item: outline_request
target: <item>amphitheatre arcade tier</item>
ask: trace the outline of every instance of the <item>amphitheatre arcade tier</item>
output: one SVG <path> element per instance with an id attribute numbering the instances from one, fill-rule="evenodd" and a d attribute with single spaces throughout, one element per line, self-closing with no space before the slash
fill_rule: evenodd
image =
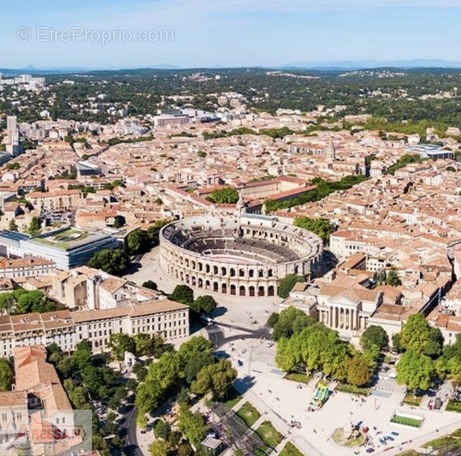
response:
<path id="1" fill-rule="evenodd" d="M 160 237 L 161 263 L 162 269 L 178 281 L 200 289 L 229 295 L 244 296 L 275 296 L 279 281 L 290 273 L 315 276 L 320 269 L 320 263 L 322 255 L 322 241 L 318 236 L 306 230 L 281 223 L 272 217 L 247 214 L 241 217 L 229 217 L 207 216 L 187 218 L 170 223 L 162 229 Z"/>

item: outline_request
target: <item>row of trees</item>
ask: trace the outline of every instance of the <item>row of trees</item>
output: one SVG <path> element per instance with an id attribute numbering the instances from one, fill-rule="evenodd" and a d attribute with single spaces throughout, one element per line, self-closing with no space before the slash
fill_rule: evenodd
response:
<path id="1" fill-rule="evenodd" d="M 358 351 L 350 344 L 341 340 L 337 332 L 328 328 L 294 307 L 289 307 L 279 314 L 273 313 L 269 318 L 267 324 L 273 328 L 272 338 L 278 342 L 276 358 L 277 365 L 283 370 L 287 372 L 295 370 L 320 371 L 326 376 L 358 386 L 363 386 L 370 381 L 381 350 L 388 344 L 387 334 L 379 327 L 370 327 L 363 335 L 361 342 L 363 352 Z"/>
<path id="2" fill-rule="evenodd" d="M 209 295 L 200 296 L 194 299 L 194 292 L 189 286 L 185 285 L 177 285 L 173 291 L 171 295 L 169 295 L 169 299 L 189 306 L 191 310 L 197 314 L 205 313 L 206 314 L 213 312 L 217 308 L 217 303 L 213 297 Z"/>
<path id="3" fill-rule="evenodd" d="M 302 369 L 309 372 L 320 371 L 326 376 L 358 386 L 366 385 L 371 379 L 373 371 L 376 365 L 377 354 L 373 351 L 359 352 L 350 344 L 341 340 L 337 332 L 328 328 L 321 323 L 317 323 L 309 317 L 300 315 L 304 312 L 293 308 L 283 310 L 274 326 L 274 334 L 278 339 L 276 358 L 277 366 L 286 372 Z"/>
<path id="4" fill-rule="evenodd" d="M 149 365 L 145 381 L 140 384 L 137 390 L 136 403 L 139 413 L 138 417 L 141 425 L 145 424 L 145 415 L 152 412 L 167 399 L 179 394 L 182 388 L 190 389 L 194 394 L 202 396 L 210 392 L 214 398 L 222 398 L 235 380 L 237 373 L 228 360 L 217 361 L 213 355 L 213 344 L 202 337 L 195 337 L 181 345 L 178 351 L 166 352 L 156 361 Z"/>
<path id="5" fill-rule="evenodd" d="M 163 338 L 159 335 L 151 335 L 143 333 L 139 333 L 132 336 L 124 333 L 114 333 L 110 335 L 109 346 L 112 355 L 115 360 L 123 361 L 125 352 L 131 353 L 138 357 L 153 357 L 158 358 L 163 354 L 173 349 L 171 345 L 165 344 Z"/>
<path id="6" fill-rule="evenodd" d="M 269 199 L 265 201 L 265 208 L 267 213 L 269 213 L 277 210 L 286 209 L 308 203 L 318 201 L 326 197 L 332 193 L 339 190 L 347 190 L 360 183 L 368 179 L 367 177 L 362 175 L 352 175 L 344 177 L 338 181 L 332 182 L 326 181 L 320 178 L 314 178 L 312 181 L 316 188 L 303 195 L 282 201 L 277 201 Z"/>

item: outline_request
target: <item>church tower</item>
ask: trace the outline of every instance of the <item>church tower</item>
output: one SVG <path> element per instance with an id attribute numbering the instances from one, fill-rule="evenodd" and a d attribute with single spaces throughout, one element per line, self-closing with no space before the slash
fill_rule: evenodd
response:
<path id="1" fill-rule="evenodd" d="M 236 216 L 239 217 L 243 216 L 246 212 L 246 203 L 244 199 L 241 190 L 239 193 L 239 199 L 237 203 L 236 204 Z"/>
<path id="2" fill-rule="evenodd" d="M 328 146 L 325 151 L 325 158 L 330 161 L 335 161 L 336 157 L 335 156 L 335 150 L 332 137 L 330 137 L 330 140 Z"/>

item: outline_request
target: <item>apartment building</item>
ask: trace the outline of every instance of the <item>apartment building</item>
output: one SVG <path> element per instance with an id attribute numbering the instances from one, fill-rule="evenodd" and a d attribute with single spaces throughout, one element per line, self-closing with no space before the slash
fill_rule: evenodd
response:
<path id="1" fill-rule="evenodd" d="M 140 333 L 144 333 L 152 335 L 159 334 L 168 342 L 180 339 L 189 335 L 189 307 L 163 298 L 163 300 L 152 300 L 137 304 L 130 303 L 113 308 L 96 310 L 81 310 L 72 312 L 68 310 L 44 313 L 35 313 L 20 315 L 0 317 L 0 357 L 9 357 L 13 355 L 16 348 L 37 345 L 47 346 L 55 342 L 64 352 L 73 351 L 78 343 L 85 339 L 91 342 L 94 352 L 104 351 L 108 346 L 111 334 L 122 333 L 133 335 Z"/>
<path id="2" fill-rule="evenodd" d="M 76 209 L 83 204 L 83 194 L 78 190 L 58 190 L 51 192 L 32 192 L 27 195 L 28 199 L 36 209 L 49 211 L 64 210 L 69 210 Z"/>
<path id="3" fill-rule="evenodd" d="M 55 263 L 52 261 L 40 258 L 32 257 L 25 257 L 27 258 L 9 259 L 0 259 L 0 276 L 6 278 L 10 278 L 14 279 L 19 278 L 26 278 L 52 274 L 55 270 Z"/>

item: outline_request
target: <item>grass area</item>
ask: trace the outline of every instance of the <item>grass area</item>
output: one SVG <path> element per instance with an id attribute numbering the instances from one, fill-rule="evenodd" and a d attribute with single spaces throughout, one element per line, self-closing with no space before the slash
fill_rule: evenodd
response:
<path id="1" fill-rule="evenodd" d="M 292 372 L 285 375 L 285 379 L 300 383 L 308 384 L 312 378 L 313 377 L 305 373 L 296 372 Z"/>
<path id="2" fill-rule="evenodd" d="M 358 386 L 343 383 L 339 383 L 335 389 L 338 391 L 353 394 L 369 396 L 371 389 L 368 387 L 356 387 Z"/>
<path id="3" fill-rule="evenodd" d="M 69 248 L 71 242 L 80 241 L 86 239 L 89 235 L 88 233 L 69 228 L 55 235 L 34 238 L 34 240 L 42 244 L 51 246 L 63 249 Z M 72 239 L 72 235 L 79 235 L 78 238 Z"/>
<path id="4" fill-rule="evenodd" d="M 452 411 L 456 412 L 461 413 L 461 401 L 451 400 L 449 400 L 447 404 L 446 411 Z"/>
<path id="5" fill-rule="evenodd" d="M 407 450 L 403 452 L 398 454 L 398 456 L 423 456 L 423 454 L 418 452 L 414 450 Z"/>
<path id="6" fill-rule="evenodd" d="M 429 448 L 431 447 L 435 449 L 442 448 L 449 448 L 450 451 L 459 450 L 461 447 L 461 428 L 451 434 L 444 436 L 438 438 L 425 443 L 422 447 L 425 448 Z"/>
<path id="7" fill-rule="evenodd" d="M 228 390 L 226 400 L 223 402 L 226 407 L 230 409 L 231 409 L 242 399 L 242 395 L 233 387 L 232 387 Z"/>
<path id="8" fill-rule="evenodd" d="M 259 419 L 261 415 L 257 409 L 249 402 L 245 402 L 243 406 L 238 410 L 236 414 L 245 421 L 246 424 L 251 428 L 252 425 Z"/>
<path id="9" fill-rule="evenodd" d="M 288 442 L 283 449 L 279 454 L 279 456 L 304 456 L 302 452 L 297 449 L 292 443 Z"/>
<path id="10" fill-rule="evenodd" d="M 261 438 L 268 447 L 274 448 L 281 443 L 283 439 L 283 435 L 274 428 L 271 422 L 266 421 L 261 424 L 261 426 L 255 431 Z"/>
<path id="11" fill-rule="evenodd" d="M 408 426 L 418 428 L 421 426 L 423 419 L 413 418 L 398 415 L 394 415 L 391 420 L 392 423 L 394 423 Z"/>
<path id="12" fill-rule="evenodd" d="M 402 401 L 406 404 L 419 407 L 422 401 L 423 397 L 424 396 L 417 396 L 411 393 L 407 393 Z"/>

